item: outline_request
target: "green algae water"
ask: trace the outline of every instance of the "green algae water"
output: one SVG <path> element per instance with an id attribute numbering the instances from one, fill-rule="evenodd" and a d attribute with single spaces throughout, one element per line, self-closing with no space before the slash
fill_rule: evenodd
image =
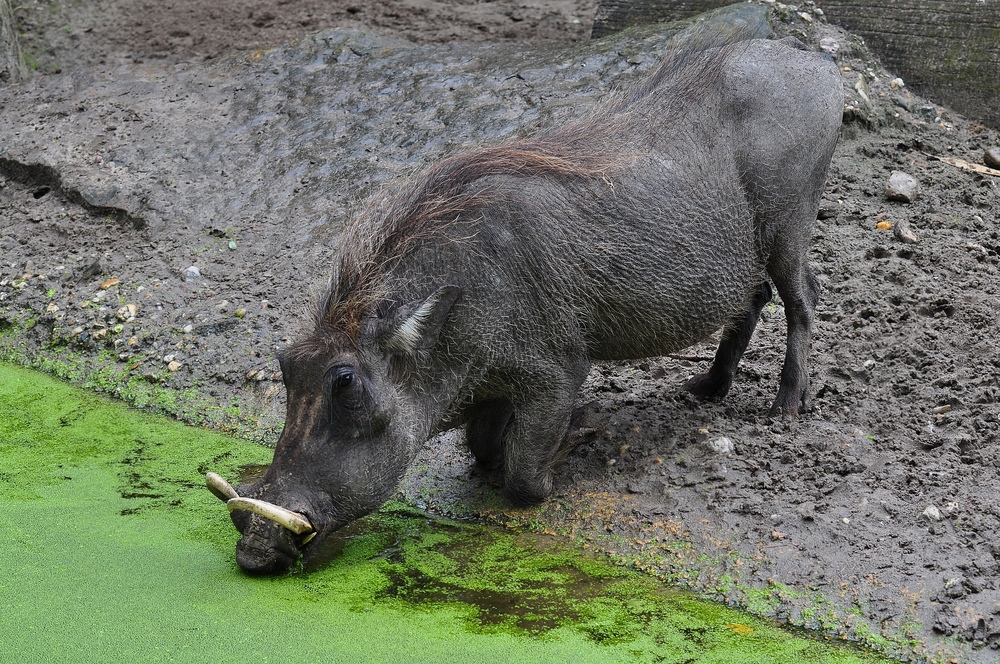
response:
<path id="1" fill-rule="evenodd" d="M 210 469 L 234 478 L 247 466 L 269 462 L 270 449 L 132 410 L 37 373 L 0 363 L 0 662 L 439 662 L 696 662 L 700 663 L 877 662 L 881 657 L 783 631 L 762 620 L 661 588 L 654 580 L 527 535 L 514 535 L 473 524 L 432 519 L 399 503 L 348 528 L 324 566 L 275 578 L 248 577 L 234 563 L 235 531 L 222 504 L 204 489 L 203 474 Z"/>

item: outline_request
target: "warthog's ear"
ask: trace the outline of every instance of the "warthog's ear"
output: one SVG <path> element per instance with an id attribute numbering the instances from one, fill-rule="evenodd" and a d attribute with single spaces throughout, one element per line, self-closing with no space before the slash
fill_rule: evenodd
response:
<path id="1" fill-rule="evenodd" d="M 402 306 L 390 318 L 385 344 L 385 348 L 391 352 L 409 354 L 430 350 L 436 343 L 449 311 L 461 292 L 459 286 L 447 285 L 440 288 L 424 300 L 418 300 Z"/>

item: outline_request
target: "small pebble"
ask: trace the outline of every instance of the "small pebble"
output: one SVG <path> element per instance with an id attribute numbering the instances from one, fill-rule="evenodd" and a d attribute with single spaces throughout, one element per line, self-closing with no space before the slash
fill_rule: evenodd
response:
<path id="1" fill-rule="evenodd" d="M 921 516 L 931 521 L 940 521 L 944 518 L 941 512 L 935 505 L 930 505 L 922 512 Z"/>
<path id="2" fill-rule="evenodd" d="M 885 193 L 888 199 L 894 201 L 909 203 L 915 200 L 919 193 L 919 185 L 916 179 L 912 176 L 906 173 L 899 171 L 893 171 L 885 187 Z"/>
<path id="3" fill-rule="evenodd" d="M 129 303 L 117 310 L 116 315 L 117 318 L 122 321 L 131 321 L 136 317 L 137 311 L 137 306 L 133 303 Z"/>
<path id="4" fill-rule="evenodd" d="M 183 274 L 184 280 L 189 282 L 194 281 L 201 276 L 199 268 L 195 266 L 190 266 L 184 270 Z"/>
<path id="5" fill-rule="evenodd" d="M 836 57 L 838 55 L 840 48 L 840 43 L 835 38 L 829 37 L 825 37 L 820 40 L 820 49 L 832 57 Z"/>
<path id="6" fill-rule="evenodd" d="M 893 227 L 893 233 L 896 239 L 906 244 L 915 244 L 918 242 L 918 238 L 912 230 L 908 220 L 899 220 Z"/>
<path id="7" fill-rule="evenodd" d="M 824 220 L 837 217 L 839 210 L 839 204 L 824 199 L 821 202 L 817 214 L 817 219 Z"/>

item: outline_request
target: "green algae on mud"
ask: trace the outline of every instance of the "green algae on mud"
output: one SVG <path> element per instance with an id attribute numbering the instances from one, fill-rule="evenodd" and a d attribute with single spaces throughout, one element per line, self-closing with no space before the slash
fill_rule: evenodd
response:
<path id="1" fill-rule="evenodd" d="M 762 620 L 661 588 L 654 580 L 527 535 L 511 535 L 475 524 L 432 519 L 401 504 L 392 504 L 329 541 L 328 563 L 278 578 L 253 578 L 240 573 L 232 559 L 236 535 L 221 504 L 202 487 L 203 472 L 210 467 L 236 476 L 242 466 L 267 462 L 270 449 L 135 411 L 31 371 L 0 364 L 0 545 L 5 553 L 0 585 L 0 651 L 21 661 L 345 661 L 433 661 L 445 658 L 484 662 L 549 661 L 774 662 L 875 662 L 877 656 L 785 632 Z"/>

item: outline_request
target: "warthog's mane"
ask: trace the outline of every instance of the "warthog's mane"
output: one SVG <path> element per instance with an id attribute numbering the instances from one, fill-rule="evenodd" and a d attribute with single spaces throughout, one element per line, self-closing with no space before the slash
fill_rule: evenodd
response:
<path id="1" fill-rule="evenodd" d="M 680 47 L 667 54 L 653 74 L 629 92 L 616 95 L 583 118 L 555 130 L 546 131 L 534 137 L 476 149 L 443 159 L 397 188 L 386 190 L 369 201 L 347 226 L 340 240 L 339 260 L 327 289 L 317 302 L 312 316 L 317 330 L 337 330 L 355 343 L 363 321 L 374 315 L 387 296 L 386 277 L 416 246 L 443 235 L 456 220 L 480 207 L 496 201 L 497 192 L 477 183 L 490 176 L 545 177 L 564 182 L 571 179 L 599 178 L 612 183 L 615 169 L 633 161 L 632 146 L 620 145 L 625 128 L 639 126 L 635 133 L 643 133 L 652 113 L 680 118 L 682 110 L 712 87 L 731 54 L 728 48 L 709 48 L 730 45 L 745 38 L 737 33 L 721 36 L 702 34 L 696 30 Z M 643 103 L 655 93 L 655 104 Z"/>
<path id="2" fill-rule="evenodd" d="M 383 193 L 368 201 L 361 212 L 345 230 L 340 241 L 339 264 L 326 292 L 320 300 L 314 314 L 317 327 L 332 327 L 354 339 L 361 323 L 386 298 L 384 276 L 416 247 L 441 235 L 462 216 L 496 201 L 501 194 L 496 188 L 476 185 L 489 176 L 572 178 L 605 177 L 622 158 L 618 153 L 593 149 L 601 143 L 602 128 L 585 120 L 565 129 L 536 137 L 478 149 L 449 157 L 435 164 L 396 190 Z"/>

